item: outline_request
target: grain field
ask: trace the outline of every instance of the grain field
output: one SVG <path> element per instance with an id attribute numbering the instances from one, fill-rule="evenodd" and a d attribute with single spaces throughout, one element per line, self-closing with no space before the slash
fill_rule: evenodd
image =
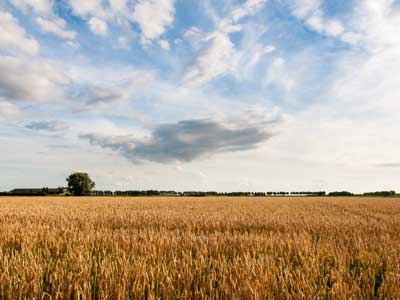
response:
<path id="1" fill-rule="evenodd" d="M 183 198 L 151 198 L 97 197 L 79 198 L 65 197 L 21 198 L 0 198 L 0 299 L 230 299 L 338 299 L 400 299 L 400 199 L 356 198 Z"/>

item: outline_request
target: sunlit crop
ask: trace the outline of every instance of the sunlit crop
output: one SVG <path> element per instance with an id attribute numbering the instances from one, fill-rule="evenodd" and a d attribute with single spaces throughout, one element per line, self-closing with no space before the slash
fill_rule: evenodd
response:
<path id="1" fill-rule="evenodd" d="M 0 299 L 339 299 L 400 299 L 400 200 L 369 198 L 219 198 L 95 198 L 52 197 L 40 198 L 11 198 L 0 198 Z"/>

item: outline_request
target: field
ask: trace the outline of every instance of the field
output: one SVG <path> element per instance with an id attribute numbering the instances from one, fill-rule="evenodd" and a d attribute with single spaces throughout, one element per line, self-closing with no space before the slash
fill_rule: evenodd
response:
<path id="1" fill-rule="evenodd" d="M 356 198 L 107 198 L 77 198 L 47 197 L 43 198 L 0 198 L 0 299 L 238 299 L 400 299 L 400 199 Z"/>

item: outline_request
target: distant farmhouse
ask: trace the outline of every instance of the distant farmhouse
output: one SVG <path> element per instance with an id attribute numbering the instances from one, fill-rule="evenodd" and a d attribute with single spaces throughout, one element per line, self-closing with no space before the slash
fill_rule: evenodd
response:
<path id="1" fill-rule="evenodd" d="M 35 195 L 39 196 L 52 195 L 70 195 L 70 193 L 67 187 L 49 188 L 46 187 L 42 188 L 17 188 L 12 190 L 5 194 L 19 196 L 26 196 Z M 114 195 L 114 192 L 110 191 L 103 191 L 93 190 L 95 191 L 90 191 L 90 196 L 110 196 Z"/>
<path id="2" fill-rule="evenodd" d="M 53 188 L 49 188 L 46 187 L 42 188 L 18 188 L 14 189 L 9 192 L 10 194 L 21 195 L 66 195 L 68 192 L 68 188 L 63 187 Z"/>

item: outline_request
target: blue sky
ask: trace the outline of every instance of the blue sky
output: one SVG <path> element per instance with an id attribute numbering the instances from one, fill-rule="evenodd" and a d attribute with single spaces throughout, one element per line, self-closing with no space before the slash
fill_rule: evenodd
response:
<path id="1" fill-rule="evenodd" d="M 399 189 L 400 151 L 399 125 L 400 65 L 400 8 L 397 0 L 363 0 L 341 1 L 315 0 L 227 0 L 220 1 L 157 0 L 0 0 L 0 190 L 29 186 L 56 186 L 64 184 L 65 176 L 74 171 L 85 171 L 91 174 L 101 189 L 252 190 L 327 190 L 346 189 L 355 191 Z"/>

